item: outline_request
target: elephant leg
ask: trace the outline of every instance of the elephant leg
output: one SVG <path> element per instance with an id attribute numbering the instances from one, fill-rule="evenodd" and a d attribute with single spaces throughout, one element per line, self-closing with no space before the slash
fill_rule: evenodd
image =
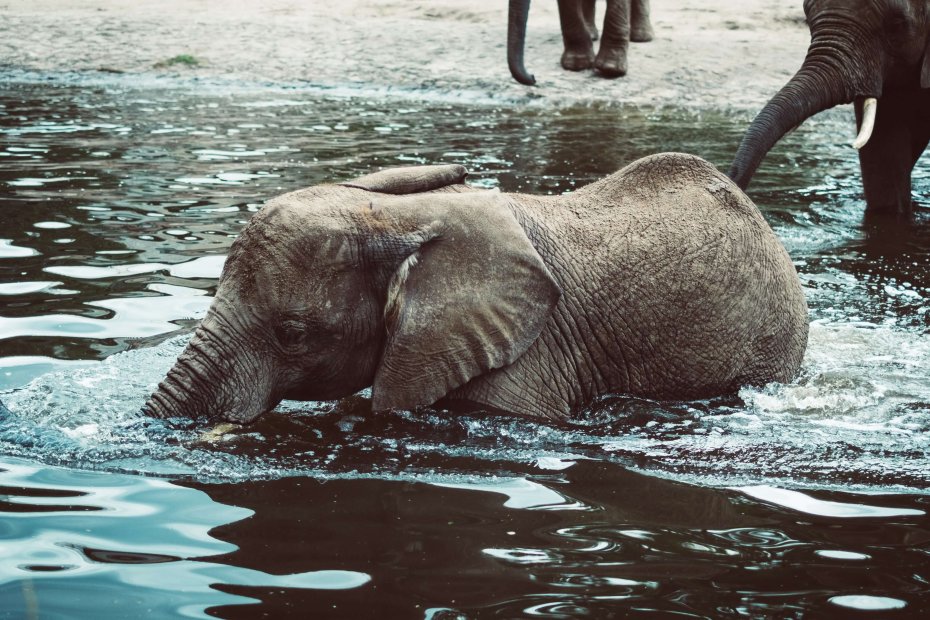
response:
<path id="1" fill-rule="evenodd" d="M 930 139 L 930 128 L 922 117 L 921 108 L 925 98 L 909 92 L 904 94 L 894 93 L 882 97 L 879 102 L 874 131 L 868 144 L 859 151 L 861 172 L 868 213 L 874 215 L 910 216 L 913 212 L 913 203 L 911 193 L 911 170 Z M 857 101 L 855 105 L 857 128 L 862 124 L 862 102 Z"/>
<path id="2" fill-rule="evenodd" d="M 930 143 L 930 115 L 926 114 L 927 107 L 930 106 L 930 94 L 922 90 L 916 104 L 915 116 L 912 134 L 911 147 L 911 155 L 912 159 L 911 168 L 912 170 Z"/>
<path id="3" fill-rule="evenodd" d="M 582 15 L 586 29 L 592 41 L 597 41 L 599 34 L 596 23 L 595 8 L 595 0 L 581 0 Z"/>
<path id="4" fill-rule="evenodd" d="M 594 54 L 591 37 L 585 25 L 585 21 L 582 12 L 582 0 L 558 0 L 558 6 L 564 46 L 564 50 L 561 60 L 562 67 L 568 70 L 579 71 L 590 68 L 594 61 Z"/>
<path id="5" fill-rule="evenodd" d="M 594 65 L 596 70 L 605 77 L 619 77 L 625 75 L 627 71 L 627 55 L 630 38 L 630 0 L 608 0 L 600 46 Z"/>
<path id="6" fill-rule="evenodd" d="M 912 158 L 911 171 L 913 168 L 930 142 L 930 128 L 925 128 L 926 130 L 914 135 L 912 139 Z M 918 206 L 919 203 L 912 198 L 911 207 L 913 209 Z"/>
<path id="7" fill-rule="evenodd" d="M 650 18 L 650 4 L 649 0 L 632 0 L 631 5 L 631 18 L 630 41 L 635 42 L 648 42 L 653 40 L 654 36 L 654 32 Z"/>

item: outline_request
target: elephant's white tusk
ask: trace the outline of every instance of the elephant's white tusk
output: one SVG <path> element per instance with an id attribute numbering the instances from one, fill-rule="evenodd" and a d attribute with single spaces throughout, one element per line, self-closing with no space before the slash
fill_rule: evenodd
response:
<path id="1" fill-rule="evenodd" d="M 854 148 L 858 150 L 864 147 L 868 142 L 871 137 L 874 127 L 877 109 L 877 98 L 868 98 L 864 101 L 863 108 L 863 117 L 858 136 L 852 144 Z"/>

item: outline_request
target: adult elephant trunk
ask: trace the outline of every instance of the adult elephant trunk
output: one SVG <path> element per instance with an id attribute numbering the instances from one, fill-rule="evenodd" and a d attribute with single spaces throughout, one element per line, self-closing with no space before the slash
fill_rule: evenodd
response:
<path id="1" fill-rule="evenodd" d="M 530 0 L 510 0 L 509 4 L 507 50 L 508 65 L 512 76 L 519 82 L 526 85 L 535 85 L 535 77 L 527 71 L 524 65 L 524 52 L 526 27 L 530 4 Z"/>
<path id="2" fill-rule="evenodd" d="M 241 351 L 234 351 L 237 342 L 242 343 L 228 329 L 220 330 L 224 322 L 211 312 L 203 321 L 173 367 L 143 407 L 143 414 L 158 418 L 182 417 L 216 419 L 247 423 L 274 407 L 278 401 L 272 393 L 271 375 L 261 364 L 255 363 Z"/>
<path id="3" fill-rule="evenodd" d="M 882 87 L 881 75 L 877 65 L 877 55 L 867 48 L 857 45 L 847 37 L 839 37 L 833 34 L 839 27 L 829 23 L 821 26 L 823 35 L 812 27 L 812 43 L 802 66 L 792 78 L 766 105 L 753 121 L 742 140 L 728 174 L 740 188 L 745 190 L 762 160 L 771 148 L 785 135 L 811 116 L 837 105 L 849 103 L 859 98 L 880 96 Z"/>

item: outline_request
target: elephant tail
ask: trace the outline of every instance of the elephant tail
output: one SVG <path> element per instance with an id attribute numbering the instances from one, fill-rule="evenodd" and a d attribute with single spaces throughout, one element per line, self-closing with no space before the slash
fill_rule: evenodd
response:
<path id="1" fill-rule="evenodd" d="M 521 84 L 530 85 L 535 85 L 535 77 L 527 71 L 524 65 L 524 52 L 526 29 L 530 0 L 509 0 L 507 51 L 508 66 L 513 78 Z"/>

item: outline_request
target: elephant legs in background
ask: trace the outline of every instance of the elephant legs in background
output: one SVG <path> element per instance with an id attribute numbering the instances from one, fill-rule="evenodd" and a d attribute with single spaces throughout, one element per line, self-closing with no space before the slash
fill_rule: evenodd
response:
<path id="1" fill-rule="evenodd" d="M 562 68 L 573 71 L 580 71 L 593 67 L 594 53 L 591 33 L 588 28 L 588 22 L 596 30 L 593 19 L 594 7 L 594 0 L 558 0 L 558 7 L 564 46 L 564 50 L 561 60 Z M 590 14 L 590 22 L 586 18 L 586 13 Z"/>
<path id="2" fill-rule="evenodd" d="M 599 37 L 598 29 L 596 24 L 595 13 L 595 0 L 581 0 L 580 4 L 581 4 L 582 17 L 586 29 L 591 40 L 596 41 Z"/>
<path id="3" fill-rule="evenodd" d="M 632 0 L 631 5 L 631 20 L 630 41 L 635 42 L 648 42 L 653 40 L 654 36 L 654 32 L 651 24 L 649 0 Z"/>
<path id="4" fill-rule="evenodd" d="M 601 74 L 608 77 L 619 77 L 625 75 L 628 69 L 627 58 L 631 30 L 630 26 L 631 8 L 629 1 L 608 1 L 604 21 L 603 33 L 599 50 L 594 62 L 595 69 Z"/>
<path id="5" fill-rule="evenodd" d="M 913 212 L 913 203 L 911 193 L 911 171 L 930 140 L 930 121 L 925 113 L 930 97 L 922 93 L 918 95 L 911 91 L 885 94 L 879 101 L 874 132 L 867 145 L 860 150 L 859 154 L 864 192 L 870 215 L 909 217 Z M 862 123 L 862 101 L 857 101 L 855 105 L 857 127 Z"/>
<path id="6" fill-rule="evenodd" d="M 601 74 L 608 77 L 617 77 L 626 75 L 628 46 L 630 41 L 650 41 L 654 37 L 649 15 L 649 0 L 608 0 L 599 50 L 595 57 L 592 39 L 596 38 L 597 32 L 594 22 L 594 0 L 559 0 L 558 5 L 565 51 L 560 62 L 564 69 L 579 71 L 593 67 Z"/>

